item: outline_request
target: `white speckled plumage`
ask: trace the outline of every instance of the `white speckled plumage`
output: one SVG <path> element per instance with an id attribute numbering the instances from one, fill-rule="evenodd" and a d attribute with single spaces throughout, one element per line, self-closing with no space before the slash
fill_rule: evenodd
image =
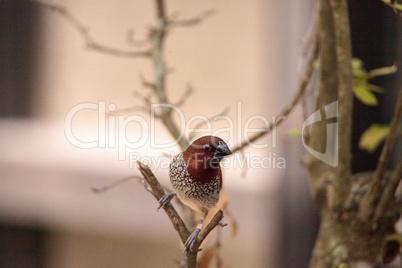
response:
<path id="1" fill-rule="evenodd" d="M 215 179 L 209 182 L 195 182 L 192 178 L 188 172 L 187 165 L 183 158 L 183 154 L 181 153 L 174 157 L 170 165 L 170 170 L 169 174 L 171 182 L 174 188 L 179 199 L 186 205 L 190 207 L 195 210 L 202 212 L 206 209 L 209 209 L 215 206 L 219 199 L 219 194 L 221 182 L 221 177 L 219 173 Z"/>

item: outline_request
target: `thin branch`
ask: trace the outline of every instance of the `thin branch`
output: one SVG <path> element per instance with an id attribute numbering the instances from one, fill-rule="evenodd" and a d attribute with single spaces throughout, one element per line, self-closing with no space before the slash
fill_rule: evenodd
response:
<path id="1" fill-rule="evenodd" d="M 201 233 L 199 234 L 198 239 L 199 244 L 201 244 L 208 235 L 216 226 L 220 225 L 220 221 L 224 218 L 222 210 L 219 210 L 214 216 L 207 226 L 203 229 Z"/>
<path id="2" fill-rule="evenodd" d="M 207 226 L 202 230 L 193 246 L 193 250 L 187 251 L 186 256 L 187 260 L 186 263 L 187 267 L 195 268 L 198 250 L 201 244 L 211 231 L 219 224 L 223 217 L 223 213 L 220 209 L 214 216 Z M 151 189 L 145 188 L 157 199 L 155 200 L 160 200 L 165 193 L 163 188 L 153 173 L 149 168 L 141 162 L 137 160 L 138 168 Z M 181 239 L 184 244 L 190 235 L 189 231 L 181 218 L 169 201 L 163 208 L 168 216 L 174 227 Z"/>
<path id="3" fill-rule="evenodd" d="M 201 23 L 207 18 L 215 14 L 215 11 L 213 10 L 207 10 L 196 16 L 194 18 L 182 20 L 174 19 L 170 19 L 168 23 L 170 25 L 168 26 L 178 27 L 178 26 L 182 27 L 186 27 L 193 26 L 197 25 Z"/>
<path id="4" fill-rule="evenodd" d="M 49 9 L 60 14 L 72 24 L 76 29 L 84 40 L 86 47 L 95 51 L 115 56 L 124 57 L 150 57 L 151 55 L 150 50 L 138 51 L 131 51 L 114 48 L 110 47 L 97 43 L 94 39 L 89 33 L 88 29 L 66 8 L 63 6 L 56 4 L 50 2 L 45 0 L 30 0 L 37 3 L 44 7 Z"/>
<path id="5" fill-rule="evenodd" d="M 188 230 L 183 221 L 177 212 L 171 204 L 167 203 L 163 208 L 171 221 L 175 229 L 179 235 L 183 243 L 185 243 L 190 234 L 189 230 Z M 165 193 L 164 190 L 155 176 L 149 168 L 145 165 L 137 160 L 138 168 L 146 181 L 149 185 L 151 187 L 153 196 L 159 201 Z"/>
<path id="6" fill-rule="evenodd" d="M 189 146 L 189 142 L 188 139 L 184 138 L 176 123 L 172 117 L 171 114 L 167 113 L 160 113 L 162 114 L 158 114 L 159 118 L 163 123 L 168 130 L 171 136 L 175 139 L 176 139 L 182 151 L 183 151 Z"/>
<path id="7" fill-rule="evenodd" d="M 166 79 L 168 72 L 164 56 L 165 38 L 171 26 L 181 26 L 195 24 L 211 14 L 211 12 L 204 12 L 198 17 L 191 20 L 181 21 L 169 21 L 166 14 L 166 6 L 164 0 L 156 0 L 157 18 L 157 25 L 152 29 L 150 34 L 152 43 L 151 53 L 155 72 L 155 80 L 153 84 L 149 84 L 149 87 L 155 91 L 159 103 L 170 104 L 170 102 L 166 93 Z M 158 117 L 162 122 L 174 139 L 178 139 L 178 143 L 181 149 L 184 150 L 189 146 L 189 141 L 181 136 L 182 133 L 173 118 L 170 107 L 162 107 L 162 111 Z M 184 101 L 187 96 L 184 96 Z"/>
<path id="8" fill-rule="evenodd" d="M 62 6 L 51 3 L 45 0 L 31 0 L 60 14 L 74 26 L 85 41 L 87 47 L 96 51 L 116 56 L 131 57 L 147 57 L 151 59 L 153 64 L 155 76 L 153 83 L 148 82 L 143 79 L 143 85 L 152 89 L 156 96 L 158 102 L 164 104 L 170 104 L 166 91 L 166 79 L 168 72 L 164 56 L 165 39 L 170 27 L 179 26 L 187 26 L 194 25 L 201 22 L 203 18 L 211 14 L 205 13 L 198 17 L 190 20 L 174 21 L 168 21 L 166 14 L 165 0 L 155 0 L 157 15 L 157 22 L 155 26 L 151 28 L 148 38 L 149 43 L 151 47 L 147 50 L 141 51 L 126 51 L 105 46 L 95 42 L 87 29 L 69 10 Z M 183 151 L 189 146 L 188 140 L 181 137 L 181 133 L 179 128 L 173 118 L 170 107 L 162 107 L 162 112 L 154 116 L 161 120 L 170 133 L 173 138 L 178 139 L 179 145 Z M 142 182 L 147 190 L 158 200 L 164 195 L 164 191 L 156 178 L 150 169 L 140 162 L 138 162 L 138 167 L 144 178 Z M 184 244 L 190 234 L 183 221 L 170 203 L 164 205 L 164 209 L 180 237 Z M 221 211 L 216 214 L 211 222 L 199 236 L 199 243 L 201 243 L 208 234 L 219 222 L 223 215 Z M 186 263 L 187 267 L 196 267 L 197 252 L 188 251 L 187 255 L 187 259 Z M 184 210 L 185 215 L 190 215 L 188 220 L 189 224 L 194 225 L 191 209 L 187 207 Z M 148 111 L 149 110 L 142 106 L 134 106 L 122 111 L 128 112 L 136 109 Z M 150 97 L 142 97 L 145 103 L 151 103 Z M 184 102 L 187 96 L 178 102 Z M 103 191 L 103 188 L 95 190 Z M 194 246 L 198 249 L 199 245 Z M 188 92 L 184 95 L 190 95 Z M 106 189 L 111 187 L 109 185 Z"/>
<path id="9" fill-rule="evenodd" d="M 402 87 L 399 91 L 399 93 L 394 111 L 393 117 L 390 124 L 390 128 L 389 133 L 387 137 L 381 152 L 380 158 L 371 183 L 368 190 L 365 195 L 361 203 L 359 215 L 360 217 L 365 218 L 369 216 L 373 211 L 375 205 L 376 199 L 379 195 L 381 188 L 381 183 L 383 179 L 384 175 L 384 171 L 393 145 L 397 134 L 399 123 L 402 113 Z M 394 186 L 388 185 L 387 184 L 386 189 Z M 391 191 L 393 189 L 387 189 L 387 191 Z M 377 207 L 377 212 L 379 209 Z"/>
<path id="10" fill-rule="evenodd" d="M 328 0 L 320 0 L 319 7 L 319 25 L 318 30 L 320 46 L 320 63 L 319 82 L 316 94 L 314 111 L 324 108 L 324 106 L 334 102 L 337 98 L 337 90 L 338 84 L 337 65 L 335 41 L 335 35 L 332 11 Z M 316 137 L 309 140 L 308 146 L 316 151 L 324 152 L 326 148 L 326 123 L 322 120 L 311 125 L 310 137 Z M 311 181 L 313 186 L 320 182 L 319 178 L 322 173 L 321 168 L 327 169 L 330 167 L 309 153 L 305 161 L 308 163 Z M 314 173 L 317 173 L 317 177 Z"/>
<path id="11" fill-rule="evenodd" d="M 157 16 L 160 23 L 161 21 L 164 25 L 167 21 L 166 16 L 166 11 L 164 0 L 156 0 L 157 10 Z"/>
<path id="12" fill-rule="evenodd" d="M 390 128 L 389 133 L 385 141 L 376 170 L 375 172 L 373 181 L 380 181 L 383 176 L 386 165 L 397 134 L 400 120 L 402 113 L 402 87 L 399 91 L 398 97 L 397 99 L 393 117 L 390 124 Z"/>
<path id="13" fill-rule="evenodd" d="M 159 103 L 171 104 L 166 93 L 166 82 L 167 70 L 164 55 L 165 38 L 170 26 L 177 26 L 187 24 L 196 24 L 195 22 L 199 21 L 211 12 L 202 13 L 202 15 L 192 21 L 188 20 L 187 22 L 181 21 L 168 21 L 166 14 L 166 8 L 164 0 L 156 0 L 157 16 L 157 26 L 151 30 L 152 49 L 151 47 L 152 57 L 155 73 L 155 82 L 153 84 Z M 178 139 L 178 143 L 181 149 L 184 150 L 189 146 L 189 141 L 181 136 L 182 133 L 174 120 L 169 107 L 162 107 L 162 111 L 159 117 L 174 139 Z"/>
<path id="14" fill-rule="evenodd" d="M 320 47 L 320 58 L 318 86 L 314 93 L 316 95 L 315 100 L 314 111 L 322 110 L 327 105 L 337 100 L 338 79 L 335 40 L 335 35 L 332 11 L 330 5 L 329 0 L 319 0 L 319 20 L 318 35 Z M 327 208 L 327 198 L 326 194 L 328 189 L 326 175 L 333 168 L 309 153 L 308 153 L 302 162 L 307 166 L 310 177 L 309 181 L 311 192 L 320 212 Z M 308 146 L 314 150 L 320 152 L 325 152 L 326 148 L 326 124 L 324 119 L 311 125 L 309 132 Z"/>
<path id="15" fill-rule="evenodd" d="M 314 62 L 316 58 L 318 50 L 318 38 L 316 37 L 312 45 L 305 67 L 304 74 L 300 77 L 300 81 L 297 89 L 292 99 L 288 105 L 282 110 L 276 118 L 284 118 L 290 114 L 293 109 L 300 100 L 304 93 L 312 75 L 314 68 Z M 249 139 L 244 141 L 239 145 L 238 145 L 231 150 L 233 154 L 246 147 L 251 143 L 261 138 L 272 131 L 276 127 L 284 120 L 281 120 L 275 123 L 277 124 L 272 124 L 265 130 L 261 132 L 255 134 Z"/>
<path id="16" fill-rule="evenodd" d="M 186 90 L 180 99 L 176 102 L 175 106 L 180 107 L 184 104 L 187 100 L 194 92 L 194 90 L 191 85 L 187 85 Z"/>
<path id="17" fill-rule="evenodd" d="M 149 36 L 143 40 L 136 40 L 135 37 L 135 33 L 134 29 L 129 29 L 127 33 L 126 40 L 128 44 L 133 46 L 142 47 L 148 44 L 149 44 L 150 38 L 149 40 Z"/>
<path id="18" fill-rule="evenodd" d="M 135 179 L 139 179 L 141 180 L 142 178 L 136 175 L 131 175 L 122 178 L 109 184 L 99 188 L 92 188 L 92 191 L 96 193 L 101 193 L 105 192 L 122 184 L 130 180 Z"/>
<path id="19" fill-rule="evenodd" d="M 147 95 L 149 96 L 145 96 L 138 91 L 134 91 L 134 96 L 138 98 L 143 102 L 144 102 L 144 105 L 135 105 L 125 108 L 115 110 L 107 113 L 108 114 L 112 115 L 125 114 L 130 114 L 136 112 L 142 112 L 146 114 L 151 114 L 151 108 L 150 108 L 152 103 L 151 98 L 152 98 L 152 94 Z M 158 114 L 154 114 L 154 117 L 158 118 L 159 116 Z"/>
<path id="20" fill-rule="evenodd" d="M 330 3 L 332 9 L 335 32 L 336 44 L 336 52 L 338 72 L 338 130 L 338 142 L 341 146 L 338 147 L 338 165 L 336 168 L 337 177 L 332 182 L 334 193 L 332 203 L 336 210 L 341 210 L 345 202 L 345 197 L 349 196 L 351 181 L 351 148 L 352 120 L 351 113 L 353 109 L 353 76 L 351 64 L 352 60 L 351 49 L 350 26 L 349 22 L 348 5 L 347 0 L 331 0 Z"/>
<path id="21" fill-rule="evenodd" d="M 163 0 L 156 0 L 157 14 L 157 27 L 154 28 L 152 32 L 152 58 L 155 72 L 155 76 L 154 89 L 160 103 L 171 104 L 166 93 L 166 78 L 167 72 L 164 54 L 165 37 L 168 30 L 168 25 L 167 21 L 165 8 L 165 4 Z M 166 127 L 173 138 L 178 140 L 179 145 L 182 150 L 185 150 L 189 145 L 188 141 L 181 136 L 181 132 L 178 127 L 172 116 L 170 107 L 162 107 L 162 111 L 159 117 L 164 125 Z"/>
<path id="22" fill-rule="evenodd" d="M 193 249 L 196 252 L 199 248 L 201 244 L 208 235 L 216 226 L 220 225 L 220 222 L 223 218 L 223 214 L 222 210 L 219 210 L 214 216 L 210 222 L 203 230 L 199 235 L 197 240 L 194 244 Z M 196 263 L 196 259 L 197 255 L 192 253 L 194 252 L 190 250 L 188 251 L 187 252 L 187 261 L 188 261 L 187 265 L 190 263 Z M 195 264 L 194 266 L 189 266 L 195 268 Z"/>
<path id="23" fill-rule="evenodd" d="M 249 170 L 248 165 L 244 165 L 242 168 L 240 176 L 242 178 L 246 178 L 247 174 Z M 240 150 L 239 154 L 241 155 L 239 156 L 241 160 L 241 162 L 245 162 L 246 161 L 246 157 L 245 152 L 244 150 Z"/>
<path id="24" fill-rule="evenodd" d="M 308 29 L 301 43 L 301 47 L 302 55 L 300 62 L 305 65 L 305 61 L 308 59 L 311 47 L 311 43 L 312 45 L 316 38 L 317 40 L 318 30 L 318 20 L 319 16 L 318 7 L 318 1 L 314 5 L 312 13 L 314 14 L 310 20 Z M 307 99 L 313 94 L 308 92 L 308 85 L 306 85 L 305 93 L 302 96 L 301 102 L 302 112 L 302 122 L 306 121 L 309 111 L 307 105 Z M 303 132 L 303 138 L 306 144 L 310 143 L 309 142 L 309 132 L 306 128 L 307 131 Z"/>
<path id="25" fill-rule="evenodd" d="M 88 43 L 87 41 L 86 46 L 87 48 L 106 54 L 107 54 L 120 57 L 128 57 L 132 58 L 145 57 L 150 57 L 151 55 L 150 51 L 147 50 L 143 51 L 133 51 L 123 50 L 115 48 L 105 46 L 98 43 Z"/>
<path id="26" fill-rule="evenodd" d="M 143 74 L 140 74 L 139 77 L 143 86 L 145 87 L 153 90 L 156 91 L 156 86 L 155 84 L 148 81 L 146 79 Z"/>
<path id="27" fill-rule="evenodd" d="M 151 99 L 152 97 L 152 92 L 146 96 L 145 96 L 141 93 L 138 91 L 134 91 L 134 93 L 133 93 L 135 97 L 140 99 L 146 106 L 147 104 L 147 107 L 150 107 L 152 103 Z"/>
<path id="28" fill-rule="evenodd" d="M 392 173 L 390 178 L 386 185 L 384 190 L 382 194 L 381 193 L 381 198 L 376 208 L 374 216 L 374 220 L 376 221 L 380 219 L 385 213 L 389 207 L 391 202 L 394 200 L 396 191 L 398 186 L 402 179 L 402 159 Z"/>
<path id="29" fill-rule="evenodd" d="M 210 121 L 218 117 L 227 116 L 230 110 L 230 107 L 226 107 L 222 112 L 218 114 L 211 117 L 207 118 L 208 121 Z M 195 125 L 192 129 L 199 129 L 205 122 L 206 121 L 201 121 Z M 195 137 L 196 133 L 194 132 L 189 132 L 188 137 L 189 135 L 189 140 L 191 140 Z"/>

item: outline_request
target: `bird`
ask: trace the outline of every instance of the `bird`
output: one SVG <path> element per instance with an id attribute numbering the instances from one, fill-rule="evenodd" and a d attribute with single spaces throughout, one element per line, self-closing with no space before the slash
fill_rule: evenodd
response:
<path id="1" fill-rule="evenodd" d="M 177 196 L 181 202 L 194 210 L 201 212 L 200 222 L 185 243 L 183 252 L 191 250 L 199 234 L 202 229 L 204 220 L 207 215 L 209 210 L 215 206 L 219 199 L 219 194 L 222 187 L 222 174 L 220 164 L 221 160 L 226 156 L 232 154 L 227 144 L 220 138 L 216 136 L 204 136 L 197 139 L 184 151 L 174 156 L 170 164 L 169 171 L 170 180 L 175 192 L 165 194 L 159 201 L 159 205 L 158 210 L 172 200 L 173 197 Z"/>

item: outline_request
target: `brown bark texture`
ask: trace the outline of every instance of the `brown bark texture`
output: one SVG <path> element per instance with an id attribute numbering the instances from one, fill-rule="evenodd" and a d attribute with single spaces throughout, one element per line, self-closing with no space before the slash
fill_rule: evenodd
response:
<path id="1" fill-rule="evenodd" d="M 358 262 L 362 261 L 373 264 L 378 262 L 384 239 L 387 235 L 395 233 L 394 226 L 400 215 L 400 201 L 395 195 L 396 189 L 401 179 L 402 173 L 402 161 L 393 171 L 385 172 L 383 167 L 386 163 L 396 135 L 401 116 L 402 104 L 402 89 L 400 91 L 392 119 L 390 133 L 387 138 L 376 171 L 356 174 L 351 174 L 351 146 L 353 90 L 353 79 L 351 65 L 352 60 L 349 18 L 347 0 L 320 0 L 319 17 L 320 77 L 315 106 L 316 110 L 321 109 L 332 102 L 338 101 L 338 125 L 337 142 L 338 164 L 334 167 L 321 161 L 310 154 L 306 156 L 305 162 L 310 176 L 310 189 L 320 214 L 321 222 L 319 232 L 311 258 L 310 268 L 331 267 L 355 267 Z M 311 127 L 309 147 L 322 152 L 326 150 L 326 123 L 318 122 Z"/>

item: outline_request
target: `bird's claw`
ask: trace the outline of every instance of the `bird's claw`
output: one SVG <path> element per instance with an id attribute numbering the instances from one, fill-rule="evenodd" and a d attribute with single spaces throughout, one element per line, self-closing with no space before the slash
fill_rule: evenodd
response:
<path id="1" fill-rule="evenodd" d="M 197 228 L 196 228 L 191 235 L 190 235 L 185 243 L 183 252 L 185 253 L 186 252 L 189 250 L 192 250 L 192 248 L 197 239 L 199 232 L 200 234 L 201 229 Z"/>
<path id="2" fill-rule="evenodd" d="M 159 207 L 158 205 L 157 211 L 161 208 L 163 207 L 172 200 L 172 198 L 177 194 L 173 193 L 170 193 L 166 194 L 160 198 L 158 202 L 159 202 Z"/>

